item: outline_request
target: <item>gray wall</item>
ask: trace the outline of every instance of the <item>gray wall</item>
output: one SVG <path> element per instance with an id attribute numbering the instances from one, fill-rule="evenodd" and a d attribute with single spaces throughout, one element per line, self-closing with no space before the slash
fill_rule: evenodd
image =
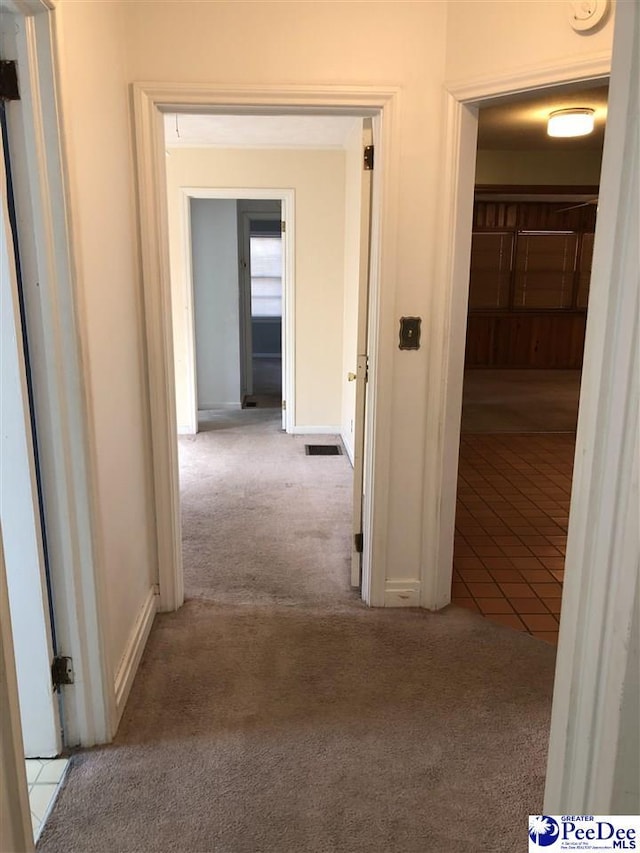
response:
<path id="1" fill-rule="evenodd" d="M 279 356 L 281 353 L 282 341 L 282 324 L 280 318 L 261 317 L 259 318 L 252 318 L 252 334 L 253 356 Z"/>
<path id="2" fill-rule="evenodd" d="M 191 199 L 191 227 L 196 350 L 197 390 L 198 409 L 203 409 L 240 403 L 239 305 L 238 272 L 237 218 L 235 200 L 203 199 Z"/>

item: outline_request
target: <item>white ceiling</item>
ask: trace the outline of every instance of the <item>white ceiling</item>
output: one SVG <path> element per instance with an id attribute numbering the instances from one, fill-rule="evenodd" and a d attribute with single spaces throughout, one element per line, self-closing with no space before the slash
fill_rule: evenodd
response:
<path id="1" fill-rule="evenodd" d="M 202 115 L 178 113 L 166 113 L 164 122 L 166 147 L 208 147 L 295 148 L 343 148 L 349 134 L 362 119 L 351 116 L 293 115 L 276 116 L 272 115 Z"/>

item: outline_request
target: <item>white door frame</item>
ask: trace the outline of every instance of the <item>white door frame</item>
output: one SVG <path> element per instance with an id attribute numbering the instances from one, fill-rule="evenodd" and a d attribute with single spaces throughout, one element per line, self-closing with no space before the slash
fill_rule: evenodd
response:
<path id="1" fill-rule="evenodd" d="M 64 169 L 66 160 L 60 124 L 55 61 L 56 37 L 52 0 L 3 0 L 3 10 L 16 16 L 15 42 L 20 82 L 22 129 L 21 161 L 26 180 L 16 183 L 16 206 L 29 213 L 20 240 L 30 243 L 29 253 L 34 255 L 38 286 L 36 301 L 25 300 L 33 357 L 32 366 L 47 533 L 59 654 L 72 656 L 76 683 L 62 689 L 65 745 L 89 746 L 111 740 L 116 725 L 114 680 L 103 631 L 104 594 L 98 569 L 99 549 L 93 519 L 97 517 L 97 499 L 94 481 L 94 457 L 86 396 L 87 380 L 82 358 L 78 325 L 75 272 L 70 252 L 72 243 Z"/>
<path id="2" fill-rule="evenodd" d="M 547 813 L 611 813 L 617 729 L 637 578 L 637 515 L 638 365 L 633 350 L 638 335 L 637 238 L 629 229 L 637 226 L 637 147 L 634 179 L 631 162 L 632 135 L 625 128 L 637 106 L 637 3 L 617 4 L 616 47 L 620 54 L 617 78 L 611 75 L 611 91 L 626 101 L 617 115 L 610 109 L 606 135 L 584 363 L 570 519 L 545 802 Z M 444 414 L 436 431 L 432 421 L 428 434 L 440 436 L 438 452 L 427 457 L 441 462 L 438 476 L 425 477 L 425 484 L 432 483 L 425 501 L 423 560 L 423 605 L 435 609 L 450 602 L 458 454 L 459 445 L 478 106 L 510 94 L 566 83 L 607 78 L 611 70 L 611 54 L 602 52 L 577 61 L 524 69 L 515 74 L 453 83 L 447 86 L 447 157 L 442 198 L 446 204 L 439 279 L 447 283 L 433 313 L 432 333 L 440 358 L 431 375 L 429 411 Z M 632 70 L 628 39 L 636 28 L 636 69 Z M 615 518 L 618 499 L 627 513 L 635 508 L 636 518 Z M 626 248 L 626 277 L 615 267 Z M 636 215 L 632 215 L 633 198 L 623 192 L 625 184 L 635 192 Z M 636 103 L 629 94 L 634 78 Z M 635 238 L 635 266 L 631 257 Z"/>
<path id="3" fill-rule="evenodd" d="M 394 235 L 397 217 L 395 203 L 399 169 L 399 150 L 395 117 L 399 90 L 339 86 L 315 87 L 237 86 L 135 83 L 133 89 L 147 348 L 149 370 L 160 610 L 175 610 L 184 600 L 173 365 L 163 113 L 180 111 L 225 113 L 236 111 L 255 114 L 310 113 L 371 116 L 374 126 L 374 141 L 377 147 L 374 177 L 374 210 L 372 234 L 372 266 L 369 314 L 370 320 L 369 407 L 367 417 L 367 481 L 369 487 L 364 504 L 365 525 L 362 598 L 370 605 L 383 607 L 387 557 L 388 491 L 386 487 L 390 465 L 390 421 L 393 348 L 393 319 L 396 254 Z"/>
<path id="4" fill-rule="evenodd" d="M 286 432 L 293 432 L 295 411 L 295 195 L 294 189 L 194 187 L 180 187 L 181 201 L 182 267 L 185 271 L 186 296 L 187 355 L 186 370 L 188 377 L 188 392 L 190 420 L 185 433 L 196 434 L 198 419 L 196 350 L 190 202 L 192 198 L 200 199 L 247 200 L 275 200 L 281 202 L 281 218 L 288 224 L 283 267 L 284 287 L 283 292 L 282 345 L 284 382 L 283 387 L 283 399 L 287 401 L 287 407 L 284 413 Z"/>
<path id="5" fill-rule="evenodd" d="M 430 333 L 436 358 L 432 360 L 427 391 L 427 435 L 438 436 L 437 450 L 426 454 L 422 557 L 422 606 L 436 611 L 451 602 L 451 590 L 457 480 L 468 298 L 473 201 L 479 104 L 488 105 L 506 96 L 567 83 L 608 78 L 612 56 L 607 52 L 564 63 L 524 68 L 515 73 L 446 84 L 446 127 L 441 195 L 443 206 L 436 279 L 447 284 L 435 292 Z"/>

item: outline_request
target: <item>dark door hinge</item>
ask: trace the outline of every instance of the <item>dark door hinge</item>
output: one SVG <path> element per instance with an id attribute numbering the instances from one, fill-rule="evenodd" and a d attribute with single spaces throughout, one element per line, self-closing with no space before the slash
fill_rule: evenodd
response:
<path id="1" fill-rule="evenodd" d="M 363 533 L 361 532 L 354 535 L 354 548 L 357 553 L 363 553 L 363 547 L 364 543 L 363 538 Z"/>
<path id="2" fill-rule="evenodd" d="M 364 170 L 373 170 L 374 166 L 374 145 L 369 145 L 364 147 Z"/>
<path id="3" fill-rule="evenodd" d="M 55 656 L 52 662 L 51 669 L 54 692 L 60 692 L 61 686 L 74 683 L 74 676 L 72 658 L 65 656 Z"/>
<path id="4" fill-rule="evenodd" d="M 7 101 L 20 100 L 17 71 L 17 65 L 15 61 L 9 60 L 0 60 L 0 100 Z"/>
<path id="5" fill-rule="evenodd" d="M 282 220 L 284 221 L 281 221 L 281 233 L 286 233 L 286 221 Z"/>

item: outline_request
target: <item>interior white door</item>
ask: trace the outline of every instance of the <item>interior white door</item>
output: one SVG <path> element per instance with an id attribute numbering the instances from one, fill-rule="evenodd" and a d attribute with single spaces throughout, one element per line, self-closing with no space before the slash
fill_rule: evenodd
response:
<path id="1" fill-rule="evenodd" d="M 2 104 L 2 154 L 0 166 L 0 179 L 2 190 L 0 241 L 0 303 L 2 378 L 0 385 L 0 511 L 3 530 L 7 580 L 25 752 L 26 757 L 45 757 L 59 754 L 61 747 L 61 729 L 57 697 L 53 689 L 51 671 L 54 647 L 35 456 L 18 278 L 20 267 L 14 249 L 15 232 L 9 206 L 11 199 L 7 177 L 6 123 Z"/>
<path id="2" fill-rule="evenodd" d="M 358 307 L 356 390 L 354 432 L 353 520 L 353 530 L 351 568 L 351 585 L 358 588 L 361 583 L 363 538 L 363 498 L 366 487 L 364 475 L 365 441 L 365 420 L 368 362 L 368 318 L 369 286 L 372 171 L 364 168 L 363 162 L 361 193 L 360 252 Z M 363 129 L 363 148 L 372 144 L 372 130 L 369 122 L 365 122 Z"/>

